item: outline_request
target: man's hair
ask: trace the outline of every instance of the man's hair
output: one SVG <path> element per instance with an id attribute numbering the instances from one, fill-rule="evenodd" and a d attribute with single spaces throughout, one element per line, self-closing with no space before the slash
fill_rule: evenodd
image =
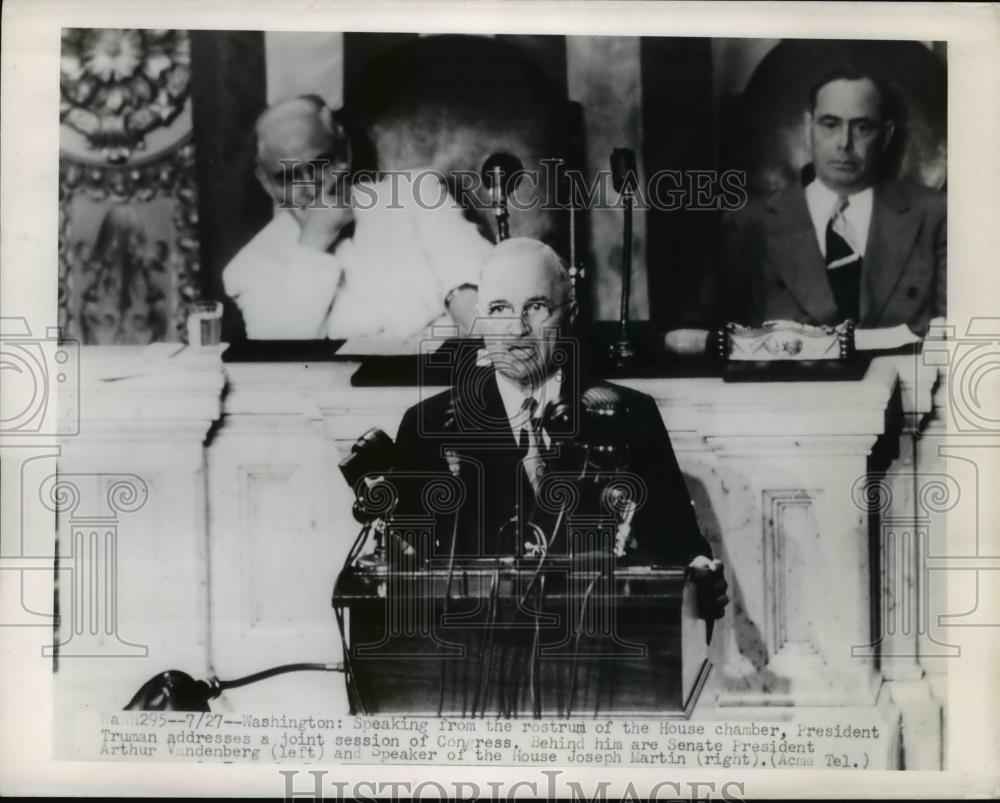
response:
<path id="1" fill-rule="evenodd" d="M 305 94 L 272 104 L 260 114 L 255 123 L 251 139 L 251 150 L 255 162 L 259 162 L 260 154 L 260 130 L 270 117 L 293 104 L 306 102 L 311 105 L 331 144 L 329 156 L 334 163 L 350 165 L 352 152 L 350 139 L 344 127 L 338 120 L 334 112 L 318 94 Z"/>
<path id="2" fill-rule="evenodd" d="M 818 94 L 827 85 L 838 80 L 853 81 L 867 80 L 872 82 L 878 91 L 880 100 L 880 109 L 883 119 L 896 121 L 898 117 L 898 104 L 895 92 L 887 82 L 874 72 L 864 69 L 849 65 L 841 65 L 825 74 L 811 86 L 808 95 L 808 109 L 811 113 L 815 110 Z"/>
<path id="3" fill-rule="evenodd" d="M 497 244 L 481 266 L 484 273 L 490 263 L 501 258 L 535 258 L 540 257 L 542 262 L 554 277 L 554 283 L 560 293 L 560 297 L 567 300 L 572 300 L 572 285 L 569 274 L 567 262 L 552 248 L 542 241 L 529 238 L 519 237 L 505 240 Z"/>

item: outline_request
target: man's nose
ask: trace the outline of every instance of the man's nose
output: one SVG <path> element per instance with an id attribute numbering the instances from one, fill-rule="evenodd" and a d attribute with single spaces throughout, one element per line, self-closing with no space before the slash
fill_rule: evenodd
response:
<path id="1" fill-rule="evenodd" d="M 523 314 L 521 315 L 511 315 L 507 322 L 507 333 L 523 336 L 530 333 L 531 328 Z"/>
<path id="2" fill-rule="evenodd" d="M 849 151 L 853 149 L 853 135 L 851 126 L 847 124 L 841 127 L 838 145 L 842 150 Z"/>

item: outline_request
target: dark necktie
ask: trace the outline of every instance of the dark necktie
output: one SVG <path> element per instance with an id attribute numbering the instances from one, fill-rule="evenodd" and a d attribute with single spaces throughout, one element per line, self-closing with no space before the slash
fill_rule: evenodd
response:
<path id="1" fill-rule="evenodd" d="M 533 490 L 537 495 L 538 485 L 544 470 L 544 463 L 541 447 L 542 440 L 541 431 L 541 417 L 533 417 L 538 405 L 537 400 L 530 396 L 525 398 L 518 415 L 518 420 L 524 420 L 524 424 L 521 429 L 519 439 L 519 446 L 522 456 L 522 464 Z"/>
<path id="2" fill-rule="evenodd" d="M 848 239 L 849 226 L 843 214 L 849 203 L 848 198 L 840 198 L 826 229 L 826 257 L 827 275 L 841 319 L 858 321 L 862 258 Z"/>

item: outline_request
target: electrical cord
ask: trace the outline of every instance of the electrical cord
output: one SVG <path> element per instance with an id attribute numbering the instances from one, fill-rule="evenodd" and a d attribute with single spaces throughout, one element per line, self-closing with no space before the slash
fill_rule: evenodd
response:
<path id="1" fill-rule="evenodd" d="M 582 599 L 580 615 L 575 634 L 575 639 L 573 655 L 571 666 L 570 685 L 569 696 L 567 702 L 566 717 L 570 718 L 575 695 L 576 685 L 577 666 L 579 653 L 579 647 L 588 601 L 598 580 L 603 576 L 603 572 L 599 572 L 594 578 L 588 586 Z"/>
<path id="2" fill-rule="evenodd" d="M 458 511 L 455 512 L 450 549 L 445 593 L 442 616 L 442 628 L 444 625 L 448 612 L 453 576 L 458 526 Z M 441 716 L 443 708 L 447 656 L 442 654 L 440 661 L 439 690 L 438 697 L 437 715 Z"/>
<path id="3" fill-rule="evenodd" d="M 218 688 L 220 692 L 225 690 L 237 688 L 257 682 L 278 675 L 292 672 L 307 671 L 345 672 L 344 663 L 292 663 L 265 670 L 233 680 L 223 681 L 214 678 L 209 681 L 210 685 Z"/>
<path id="4" fill-rule="evenodd" d="M 477 681 L 476 692 L 473 699 L 472 713 L 474 717 L 479 707 L 479 701 L 484 685 L 484 681 L 488 679 L 489 668 L 492 663 L 491 658 L 499 589 L 499 571 L 495 571 L 492 576 L 488 613 L 487 639 L 485 649 L 481 652 L 477 674 Z M 483 703 L 483 713 L 485 714 L 486 699 Z"/>

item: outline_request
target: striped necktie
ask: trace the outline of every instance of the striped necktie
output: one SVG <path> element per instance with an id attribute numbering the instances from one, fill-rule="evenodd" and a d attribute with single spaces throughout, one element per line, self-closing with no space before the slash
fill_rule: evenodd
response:
<path id="1" fill-rule="evenodd" d="M 518 420 L 524 420 L 519 437 L 519 445 L 522 455 L 522 464 L 533 490 L 537 496 L 539 483 L 544 472 L 544 460 L 541 453 L 541 417 L 533 417 L 538 405 L 537 399 L 530 396 L 525 398 L 518 414 Z"/>
<path id="2" fill-rule="evenodd" d="M 859 304 L 862 257 L 856 246 L 857 238 L 844 214 L 849 204 L 848 198 L 840 197 L 826 228 L 826 254 L 825 258 L 828 278 L 840 316 L 843 320 L 850 319 L 857 322 L 859 314 Z"/>

